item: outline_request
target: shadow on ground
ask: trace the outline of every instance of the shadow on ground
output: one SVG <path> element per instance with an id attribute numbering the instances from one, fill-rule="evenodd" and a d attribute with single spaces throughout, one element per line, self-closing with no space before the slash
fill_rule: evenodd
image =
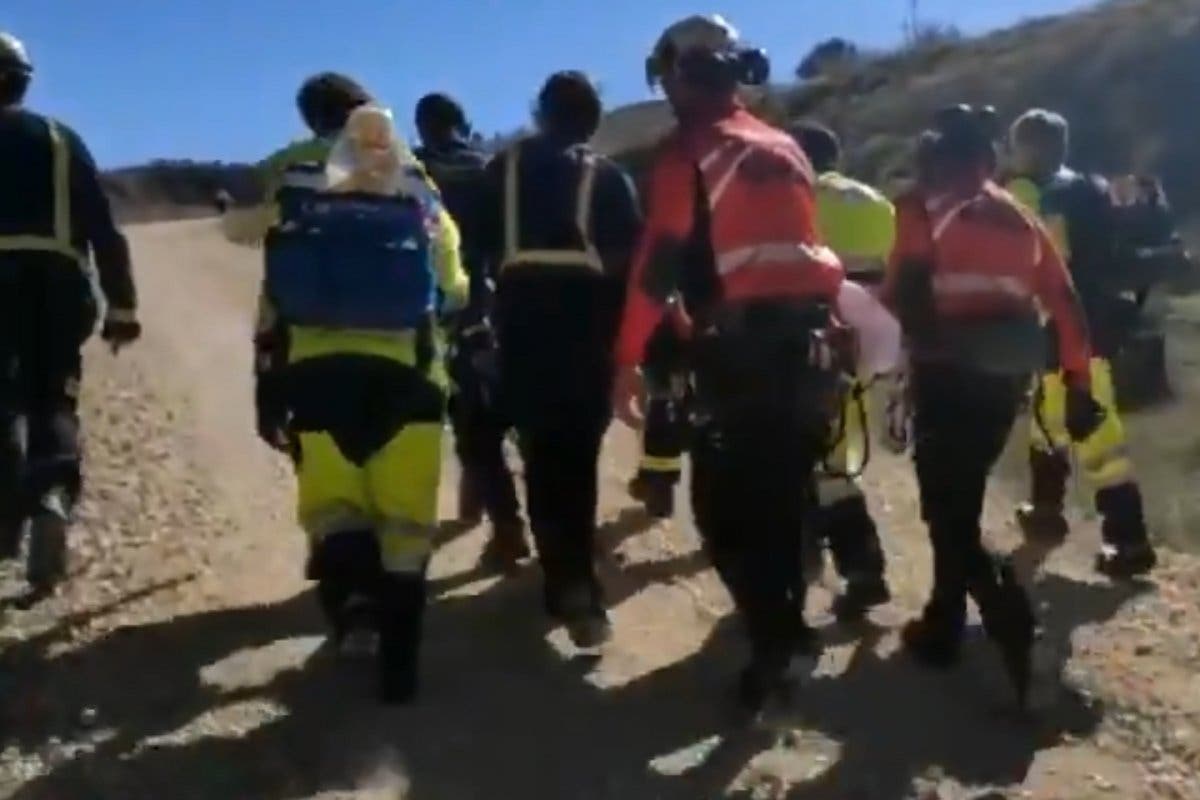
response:
<path id="1" fill-rule="evenodd" d="M 420 704 L 408 709 L 382 709 L 372 702 L 370 670 L 308 648 L 291 668 L 233 688 L 205 682 L 201 669 L 243 651 L 320 634 L 315 604 L 307 592 L 275 605 L 222 610 L 114 632 L 81 651 L 60 657 L 47 654 L 53 635 L 22 643 L 3 655 L 10 677 L 3 716 L 5 744 L 36 752 L 54 738 L 67 743 L 107 732 L 92 751 L 69 759 L 14 792 L 15 800 L 60 800 L 64 798 L 243 798 L 293 800 L 322 792 L 378 788 L 389 798 L 677 798 L 691 800 L 722 795 L 751 759 L 767 751 L 796 746 L 780 731 L 731 727 L 724 695 L 742 649 L 733 625 L 723 624 L 688 658 L 623 685 L 603 686 L 594 677 L 595 659 L 565 657 L 548 645 L 533 569 L 475 595 L 444 597 L 431 608 L 424 662 L 425 686 Z M 783 727 L 815 732 L 840 744 L 840 752 L 825 771 L 793 786 L 790 798 L 897 798 L 905 796 L 913 778 L 933 767 L 965 784 L 1011 784 L 1023 779 L 1038 750 L 1055 744 L 1065 730 L 1082 736 L 1095 727 L 1103 710 L 1066 698 L 1037 723 L 1012 718 L 975 668 L 944 674 L 924 673 L 901 655 L 882 651 L 870 635 L 859 643 L 846 673 L 812 682 Z M 1130 592 L 1051 576 L 1039 590 L 1051 606 L 1050 635 L 1065 643 L 1077 627 L 1110 619 Z M 243 701 L 269 701 L 281 710 L 237 739 L 200 734 L 182 743 L 165 735 Z M 677 774 L 662 774 L 649 766 L 658 759 L 716 735 L 724 738 L 701 762 Z M 689 562 L 627 575 L 619 594 L 633 593 L 639 583 L 699 567 Z M 968 667 L 996 661 L 981 641 L 968 660 Z M 79 709 L 96 709 L 96 728 L 88 734 L 79 726 Z M 623 534 L 609 531 L 606 547 Z"/>

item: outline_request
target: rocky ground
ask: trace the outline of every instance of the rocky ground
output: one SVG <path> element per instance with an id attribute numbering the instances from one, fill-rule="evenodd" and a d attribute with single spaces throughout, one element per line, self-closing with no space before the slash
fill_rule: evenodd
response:
<path id="1" fill-rule="evenodd" d="M 370 670 L 326 655 L 314 602 L 300 575 L 301 539 L 291 522 L 289 470 L 253 439 L 249 397 L 248 330 L 257 271 L 254 253 L 222 243 L 210 221 L 134 228 L 148 333 L 145 343 L 115 359 L 99 349 L 89 352 L 86 409 L 89 489 L 72 547 L 75 571 L 57 596 L 25 610 L 15 570 L 0 572 L 0 796 L 27 800 L 391 798 L 765 798 L 881 800 L 896 798 L 1200 798 L 1200 561 L 1171 553 L 1151 584 L 1113 585 L 1090 574 L 1095 523 L 1079 518 L 1071 543 L 1051 557 L 1036 580 L 1052 655 L 1041 672 L 1064 676 L 1034 716 L 1015 715 L 995 654 L 977 635 L 962 667 L 946 675 L 923 672 L 897 651 L 895 628 L 923 602 L 930 562 L 908 465 L 878 454 L 868 478 L 869 494 L 885 531 L 896 601 L 861 629 L 842 629 L 828 616 L 828 590 L 814 591 L 813 615 L 833 645 L 794 710 L 760 729 L 731 727 L 724 694 L 743 652 L 726 597 L 698 552 L 689 521 L 649 526 L 622 492 L 636 444 L 623 430 L 611 435 L 603 469 L 602 571 L 614 608 L 615 640 L 596 658 L 579 654 L 540 617 L 535 567 L 502 582 L 474 568 L 484 532 L 448 530 L 434 567 L 438 598 L 429 619 L 423 698 L 411 709 L 383 709 L 372 703 Z M 999 544 L 1016 546 L 1009 491 L 998 481 L 987 512 L 989 529 Z"/>

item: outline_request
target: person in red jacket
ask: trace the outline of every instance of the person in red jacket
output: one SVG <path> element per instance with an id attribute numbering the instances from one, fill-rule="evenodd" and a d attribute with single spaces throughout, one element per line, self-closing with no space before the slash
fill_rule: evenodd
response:
<path id="1" fill-rule="evenodd" d="M 802 618 L 805 588 L 800 563 L 802 529 L 813 491 L 815 465 L 828 440 L 828 403 L 836 380 L 833 370 L 817 366 L 833 304 L 844 278 L 840 262 L 817 238 L 813 169 L 793 138 L 751 115 L 736 98 L 739 84 L 764 84 L 769 68 L 764 53 L 742 46 L 734 29 L 720 17 L 694 17 L 672 25 L 660 38 L 647 64 L 647 79 L 662 86 L 679 124 L 658 149 L 650 178 L 646 226 L 635 257 L 617 349 L 619 369 L 614 400 L 618 415 L 635 426 L 640 422 L 633 409 L 641 390 L 638 372 L 649 339 L 665 313 L 668 299 L 678 294 L 691 324 L 691 376 L 694 387 L 691 503 L 709 557 L 733 598 L 748 631 L 753 657 L 738 683 L 741 701 L 751 712 L 785 689 L 794 658 L 816 662 L 818 639 Z"/>
<path id="2" fill-rule="evenodd" d="M 987 634 L 999 645 L 1022 703 L 1028 690 L 1036 623 L 1031 605 L 1008 562 L 990 555 L 982 542 L 980 522 L 988 476 L 1004 448 L 1032 375 L 1044 362 L 1038 307 L 1050 316 L 1071 397 L 1070 425 L 1075 436 L 1084 435 L 1098 423 L 1097 407 L 1089 394 L 1089 346 L 1086 325 L 1068 273 L 1046 229 L 1010 195 L 991 181 L 995 166 L 990 110 L 958 106 L 939 113 L 936 131 L 924 140 L 921 184 L 897 201 L 897 239 L 885 282 L 884 295 L 897 310 L 909 342 L 912 365 L 914 455 L 923 517 L 929 527 L 934 553 L 934 590 L 921 618 L 907 625 L 902 636 L 907 649 L 923 663 L 945 667 L 956 660 L 965 624 L 968 594 L 977 603 Z"/>

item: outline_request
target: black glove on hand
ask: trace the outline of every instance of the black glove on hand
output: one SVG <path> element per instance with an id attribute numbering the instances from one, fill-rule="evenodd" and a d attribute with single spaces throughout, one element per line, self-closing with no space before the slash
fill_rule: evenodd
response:
<path id="1" fill-rule="evenodd" d="M 125 347 L 139 339 L 142 333 L 141 324 L 135 320 L 117 320 L 109 319 L 104 322 L 101 333 L 101 337 L 109 346 L 114 354 Z"/>
<path id="2" fill-rule="evenodd" d="M 1083 442 L 1097 431 L 1104 421 L 1106 413 L 1102 406 L 1093 398 L 1089 389 L 1078 387 L 1071 387 L 1067 389 L 1066 404 L 1066 429 L 1074 442 Z"/>
<path id="3" fill-rule="evenodd" d="M 279 383 L 277 377 L 269 374 L 259 374 L 255 389 L 256 425 L 259 438 L 273 449 L 285 452 L 289 449 L 287 433 L 287 409 L 281 399 Z"/>

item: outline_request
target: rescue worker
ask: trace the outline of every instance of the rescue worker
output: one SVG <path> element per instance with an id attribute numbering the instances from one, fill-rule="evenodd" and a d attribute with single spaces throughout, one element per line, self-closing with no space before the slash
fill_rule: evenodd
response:
<path id="1" fill-rule="evenodd" d="M 544 597 L 547 613 L 564 624 L 572 641 L 581 648 L 597 647 L 610 636 L 610 626 L 593 561 L 593 541 L 597 523 L 598 463 L 602 439 L 609 424 L 614 342 L 629 263 L 640 228 L 640 212 L 632 183 L 622 169 L 587 146 L 602 117 L 597 89 L 582 72 L 561 72 L 551 76 L 540 91 L 535 109 L 539 133 L 512 146 L 489 163 L 485 243 L 491 264 L 497 265 L 494 322 L 499 343 L 502 408 L 517 432 L 524 469 L 529 520 L 544 574 Z"/>
<path id="2" fill-rule="evenodd" d="M 469 126 L 461 105 L 444 94 L 428 94 L 416 105 L 415 122 L 423 144 L 415 153 L 433 179 L 462 234 L 464 262 L 471 279 L 471 303 L 454 321 L 449 350 L 451 379 L 454 385 L 450 408 L 457 456 L 460 464 L 459 517 L 461 521 L 477 523 L 486 510 L 493 532 L 484 549 L 482 563 L 490 569 L 509 570 L 529 554 L 514 479 L 505 460 L 503 445 L 507 426 L 501 418 L 496 402 L 496 346 L 490 322 L 491 286 L 486 271 L 485 255 L 477 245 L 486 156 L 468 143 Z"/>
<path id="3" fill-rule="evenodd" d="M 826 444 L 835 377 L 827 329 L 844 274 L 835 254 L 818 243 L 813 168 L 793 139 L 747 112 L 738 96 L 739 85 L 764 85 L 770 69 L 764 52 L 743 46 L 735 29 L 719 16 L 690 16 L 663 32 L 646 63 L 648 81 L 662 86 L 678 124 L 657 150 L 650 177 L 646 226 L 634 264 L 617 352 L 620 367 L 613 398 L 619 415 L 633 426 L 641 423 L 631 408 L 642 394 L 638 367 L 669 299 L 678 291 L 692 326 L 693 419 L 691 500 L 694 518 L 709 557 L 732 596 L 748 632 L 752 655 L 738 682 L 738 698 L 747 711 L 757 712 L 767 700 L 786 690 L 794 659 L 813 664 L 820 649 L 816 633 L 802 619 L 805 589 L 800 562 L 802 531 L 814 486 L 814 468 Z"/>
<path id="4" fill-rule="evenodd" d="M 269 444 L 292 454 L 298 471 L 298 519 L 310 538 L 309 578 L 316 580 L 335 643 L 344 644 L 349 634 L 376 628 L 380 695 L 385 702 L 407 702 L 416 695 L 422 618 L 426 600 L 426 568 L 433 547 L 447 383 L 436 313 L 463 307 L 469 284 L 460 260 L 458 231 L 429 180 L 365 90 L 346 76 L 324 73 L 304 82 L 297 107 L 316 138 L 281 151 L 266 162 L 279 221 L 267 235 L 265 280 L 256 342 L 257 401 L 259 434 Z M 329 180 L 350 153 L 346 181 Z"/>
<path id="5" fill-rule="evenodd" d="M 897 309 L 910 346 L 915 461 L 923 517 L 929 528 L 934 554 L 934 588 L 921 618 L 906 625 L 902 641 L 915 658 L 932 666 L 948 666 L 956 661 L 965 626 L 968 594 L 978 605 L 986 632 L 1000 648 L 1022 704 L 1028 692 L 1036 624 L 1030 601 L 1016 579 L 1011 564 L 988 553 L 982 540 L 980 521 L 988 476 L 1005 445 L 1029 381 L 1043 354 L 1037 306 L 1049 313 L 1068 387 L 1068 424 L 1074 437 L 1083 438 L 1098 422 L 1100 412 L 1089 394 L 1087 329 L 1070 278 L 1045 228 L 994 181 L 993 110 L 958 106 L 940 112 L 924 171 L 925 183 L 897 200 L 897 237 L 884 292 Z"/>
<path id="6" fill-rule="evenodd" d="M 650 517 L 669 520 L 675 513 L 675 491 L 682 473 L 683 457 L 688 438 L 686 320 L 678 311 L 678 298 L 672 298 L 670 310 L 647 342 L 645 361 L 642 367 L 645 386 L 645 418 L 641 439 L 641 455 L 637 471 L 629 486 L 631 496 L 642 503 Z"/>
<path id="7" fill-rule="evenodd" d="M 128 243 L 117 228 L 94 161 L 80 137 L 65 124 L 25 109 L 22 105 L 34 71 L 23 44 L 12 35 L 0 31 L 0 236 L 0 558 L 16 558 L 27 527 L 30 533 L 26 575 L 36 596 L 47 593 L 64 576 L 67 565 L 67 534 L 82 487 L 78 401 L 82 368 L 80 348 L 94 331 L 99 311 L 90 260 L 94 260 L 105 311 L 101 335 L 115 353 L 140 336 Z"/>
<path id="8" fill-rule="evenodd" d="M 1150 542 L 1144 516 L 1142 495 L 1135 477 L 1114 390 L 1112 360 L 1125 343 L 1128 331 L 1123 321 L 1137 315 L 1137 297 L 1111 289 L 1106 278 L 1114 270 L 1133 269 L 1135 265 L 1119 263 L 1114 232 L 1116 225 L 1107 182 L 1099 177 L 1085 176 L 1066 167 L 1070 136 L 1066 119 L 1055 113 L 1035 108 L 1021 116 L 1011 128 L 1010 141 L 1016 174 L 1007 187 L 1045 221 L 1054 234 L 1056 245 L 1068 263 L 1090 326 L 1094 350 L 1090 368 L 1093 394 L 1105 412 L 1104 422 L 1092 436 L 1074 448 L 1085 477 L 1095 492 L 1095 505 L 1102 518 L 1102 548 L 1096 559 L 1097 570 L 1113 578 L 1128 578 L 1148 573 L 1156 564 L 1156 554 Z M 1039 375 L 1029 457 L 1032 481 L 1030 501 L 1018 509 L 1017 516 L 1026 535 L 1042 543 L 1060 543 L 1068 531 L 1064 507 L 1072 444 L 1064 426 L 1066 389 L 1060 365 L 1052 360 L 1050 369 Z"/>
<path id="9" fill-rule="evenodd" d="M 859 379 L 848 394 L 845 407 L 839 410 L 837 429 L 842 433 L 826 458 L 818 481 L 819 521 L 821 537 L 827 541 L 837 569 L 846 582 L 844 592 L 834 600 L 834 611 L 839 620 L 861 619 L 869 609 L 890 601 L 890 592 L 885 579 L 885 560 L 876 526 L 871 516 L 859 480 L 869 448 L 866 409 L 868 386 Z M 876 189 L 837 172 L 841 156 L 841 143 L 832 130 L 812 122 L 798 126 L 793 132 L 817 173 L 817 218 L 822 240 L 840 257 L 848 279 L 867 287 L 882 284 L 885 263 L 893 246 L 895 230 L 893 205 Z"/>

